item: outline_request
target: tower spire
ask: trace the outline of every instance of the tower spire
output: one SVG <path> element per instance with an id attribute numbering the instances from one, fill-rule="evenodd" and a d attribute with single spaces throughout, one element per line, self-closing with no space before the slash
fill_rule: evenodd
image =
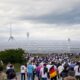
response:
<path id="1" fill-rule="evenodd" d="M 13 40 L 14 40 L 14 37 L 12 35 L 12 25 L 10 23 L 10 36 L 8 40 L 8 41 Z"/>
<path id="2" fill-rule="evenodd" d="M 68 53 L 71 53 L 71 48 L 70 44 L 71 40 L 72 39 L 68 38 Z"/>
<path id="3" fill-rule="evenodd" d="M 27 37 L 28 39 L 30 35 L 28 31 L 27 33 Z"/>

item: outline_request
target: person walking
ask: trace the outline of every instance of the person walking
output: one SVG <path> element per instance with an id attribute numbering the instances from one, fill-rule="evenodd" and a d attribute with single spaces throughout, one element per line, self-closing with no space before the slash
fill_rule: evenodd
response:
<path id="1" fill-rule="evenodd" d="M 10 64 L 10 69 L 9 69 L 6 71 L 7 77 L 8 80 L 17 80 L 16 74 L 14 69 L 12 64 L 11 66 Z"/>
<path id="2" fill-rule="evenodd" d="M 25 80 L 25 79 L 26 67 L 25 65 L 21 65 L 20 69 L 21 71 L 21 80 Z"/>
<path id="3" fill-rule="evenodd" d="M 33 74 L 34 68 L 32 64 L 32 62 L 28 62 L 30 63 L 27 65 L 27 79 L 29 80 L 33 80 Z"/>
<path id="4" fill-rule="evenodd" d="M 74 67 L 75 75 L 76 79 L 79 80 L 80 80 L 80 62 L 77 62 L 76 66 Z"/>
<path id="5" fill-rule="evenodd" d="M 46 64 L 44 64 L 40 71 L 41 79 L 42 80 L 47 80 L 48 78 L 48 67 L 47 69 Z"/>
<path id="6" fill-rule="evenodd" d="M 57 80 L 57 68 L 53 63 L 52 61 L 51 65 L 52 65 L 49 71 L 50 79 L 51 80 Z"/>
<path id="7" fill-rule="evenodd" d="M 34 61 L 32 64 L 34 68 L 33 73 L 33 80 L 35 80 L 36 74 L 36 65 Z"/>

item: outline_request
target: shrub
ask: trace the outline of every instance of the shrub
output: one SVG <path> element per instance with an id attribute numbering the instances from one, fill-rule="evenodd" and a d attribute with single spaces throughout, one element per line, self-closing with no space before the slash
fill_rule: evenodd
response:
<path id="1" fill-rule="evenodd" d="M 23 50 L 19 48 L 20 49 L 11 49 L 3 51 L 0 52 L 0 59 L 5 63 L 11 62 L 12 63 L 22 63 L 24 60 L 24 53 L 25 55 L 24 51 L 25 50 Z"/>

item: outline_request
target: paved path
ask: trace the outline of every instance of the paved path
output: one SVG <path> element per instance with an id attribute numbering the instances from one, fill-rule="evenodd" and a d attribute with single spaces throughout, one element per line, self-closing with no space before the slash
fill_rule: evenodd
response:
<path id="1" fill-rule="evenodd" d="M 21 77 L 19 72 L 18 74 L 17 72 L 17 80 L 21 80 L 20 77 Z M 36 76 L 35 80 L 38 80 Z M 27 75 L 26 78 L 25 80 L 27 80 Z M 61 80 L 63 79 L 59 79 L 57 80 Z"/>
<path id="2" fill-rule="evenodd" d="M 17 80 L 22 80 L 20 78 L 20 74 L 17 75 Z M 36 76 L 35 80 L 38 80 Z M 25 80 L 27 80 L 27 75 L 26 78 Z"/>
<path id="3" fill-rule="evenodd" d="M 20 77 L 20 73 L 17 73 L 17 80 L 21 80 Z"/>

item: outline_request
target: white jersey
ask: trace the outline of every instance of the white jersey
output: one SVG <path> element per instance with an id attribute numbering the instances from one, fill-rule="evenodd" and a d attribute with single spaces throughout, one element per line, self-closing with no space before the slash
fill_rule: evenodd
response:
<path id="1" fill-rule="evenodd" d="M 77 64 L 74 68 L 75 74 L 75 76 L 80 76 L 80 70 L 78 71 L 79 66 Z"/>
<path id="2" fill-rule="evenodd" d="M 21 73 L 25 73 L 26 72 L 26 68 L 23 64 L 20 69 L 21 69 Z"/>

